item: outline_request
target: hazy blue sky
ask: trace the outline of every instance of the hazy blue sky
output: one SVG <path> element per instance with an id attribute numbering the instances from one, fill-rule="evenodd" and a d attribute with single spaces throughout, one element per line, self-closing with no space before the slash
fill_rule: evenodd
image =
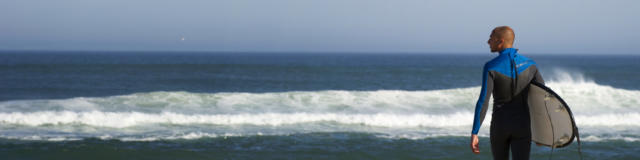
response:
<path id="1" fill-rule="evenodd" d="M 0 5 L 0 50 L 130 50 L 195 51 L 334 52 L 372 52 L 467 53 L 488 52 L 486 41 L 492 28 L 501 25 L 511 25 L 516 31 L 516 48 L 528 53 L 541 53 L 640 54 L 635 47 L 640 45 L 640 0 L 535 0 L 523 1 L 473 0 L 441 0 L 437 1 L 421 0 L 207 0 L 200 1 L 136 0 L 1 0 Z"/>

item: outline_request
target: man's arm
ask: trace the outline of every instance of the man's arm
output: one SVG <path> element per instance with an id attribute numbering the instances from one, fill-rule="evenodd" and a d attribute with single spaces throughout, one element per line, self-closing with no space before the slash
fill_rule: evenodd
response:
<path id="1" fill-rule="evenodd" d="M 488 108 L 488 104 L 493 90 L 493 76 L 492 74 L 488 72 L 488 69 L 486 65 L 485 66 L 483 70 L 483 79 L 482 83 L 481 92 L 475 107 L 474 119 L 473 123 L 472 134 L 477 134 L 484 119 Z"/>
<path id="2" fill-rule="evenodd" d="M 533 77 L 532 81 L 535 81 L 541 84 L 544 84 L 544 80 L 541 75 L 537 67 L 537 66 L 534 65 L 535 69 L 534 78 Z M 538 146 L 542 146 L 542 144 L 536 142 L 537 147 Z"/>
<path id="3" fill-rule="evenodd" d="M 472 152 L 478 154 L 479 152 L 479 142 L 477 134 L 486 114 L 488 106 L 488 102 L 491 96 L 493 88 L 493 75 L 488 72 L 486 63 L 483 69 L 483 79 L 482 83 L 481 92 L 475 108 L 474 119 L 471 138 L 471 146 Z"/>

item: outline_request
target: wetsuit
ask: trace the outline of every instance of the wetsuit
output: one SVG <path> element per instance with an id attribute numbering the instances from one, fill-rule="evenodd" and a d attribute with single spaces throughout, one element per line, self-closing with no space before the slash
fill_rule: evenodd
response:
<path id="1" fill-rule="evenodd" d="M 528 110 L 526 103 L 526 91 L 530 82 L 533 81 L 544 83 L 534 61 L 517 53 L 517 49 L 512 48 L 508 48 L 501 51 L 499 56 L 486 63 L 483 70 L 483 78 L 480 96 L 476 105 L 473 125 L 472 134 L 477 134 L 483 121 L 487 111 L 489 99 L 493 93 L 494 103 L 490 131 L 491 148 L 494 159 L 508 159 L 509 153 L 509 148 L 511 148 L 512 156 L 513 160 L 528 159 L 529 157 L 531 136 L 530 127 L 530 120 Z"/>

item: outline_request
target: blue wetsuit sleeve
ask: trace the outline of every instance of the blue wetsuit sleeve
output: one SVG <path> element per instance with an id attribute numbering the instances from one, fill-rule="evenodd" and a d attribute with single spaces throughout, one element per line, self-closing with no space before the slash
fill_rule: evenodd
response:
<path id="1" fill-rule="evenodd" d="M 491 95 L 493 91 L 493 77 L 488 70 L 486 64 L 483 70 L 483 77 L 481 90 L 480 95 L 476 104 L 473 123 L 472 134 L 477 134 L 484 119 L 488 108 L 488 103 L 490 99 Z"/>

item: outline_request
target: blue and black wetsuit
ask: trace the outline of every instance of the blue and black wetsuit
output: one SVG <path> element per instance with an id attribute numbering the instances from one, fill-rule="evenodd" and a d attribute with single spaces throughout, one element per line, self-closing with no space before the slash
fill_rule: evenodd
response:
<path id="1" fill-rule="evenodd" d="M 477 134 L 483 121 L 487 111 L 489 99 L 493 93 L 494 101 L 490 132 L 491 146 L 494 159 L 508 159 L 509 151 L 510 146 L 513 159 L 529 159 L 531 135 L 530 128 L 530 120 L 528 110 L 526 103 L 526 91 L 527 87 L 531 81 L 536 81 L 540 83 L 544 83 L 534 61 L 517 53 L 517 49 L 512 48 L 508 48 L 501 51 L 499 56 L 486 63 L 483 70 L 483 79 L 480 96 L 476 105 L 473 125 L 472 134 Z"/>

